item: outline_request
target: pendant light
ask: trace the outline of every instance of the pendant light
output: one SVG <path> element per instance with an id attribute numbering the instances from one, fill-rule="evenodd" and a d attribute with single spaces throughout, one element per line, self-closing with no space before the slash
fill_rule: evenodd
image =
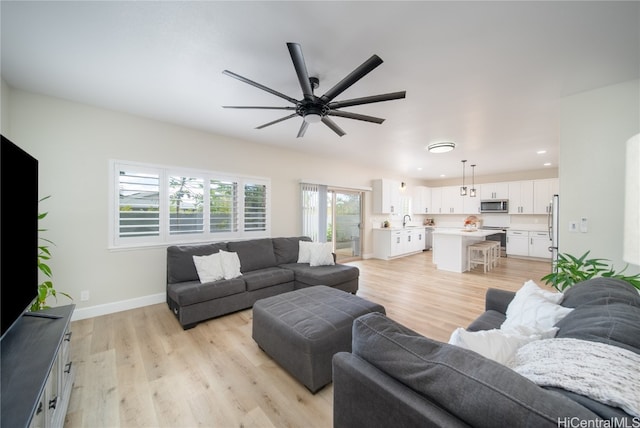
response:
<path id="1" fill-rule="evenodd" d="M 471 165 L 472 169 L 472 187 L 471 187 L 469 196 L 472 197 L 476 197 L 475 180 L 475 168 L 476 164 L 473 164 Z"/>
<path id="2" fill-rule="evenodd" d="M 460 196 L 466 196 L 467 194 L 467 188 L 465 185 L 465 162 L 466 164 L 467 160 L 462 160 L 463 168 L 462 185 L 460 188 Z"/>

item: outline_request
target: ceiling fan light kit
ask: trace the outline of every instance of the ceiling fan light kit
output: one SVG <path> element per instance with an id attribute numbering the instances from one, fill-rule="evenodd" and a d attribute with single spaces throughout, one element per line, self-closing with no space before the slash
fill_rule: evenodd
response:
<path id="1" fill-rule="evenodd" d="M 456 146 L 454 142 L 439 142 L 435 143 L 432 143 L 427 146 L 427 150 L 432 153 L 444 153 L 452 151 L 455 147 Z"/>
<path id="2" fill-rule="evenodd" d="M 339 101 L 332 100 L 384 62 L 378 56 L 374 55 L 358 67 L 319 98 L 312 92 L 319 86 L 319 78 L 309 76 L 300 45 L 296 43 L 286 43 L 302 90 L 303 97 L 300 101 L 227 70 L 223 70 L 224 74 L 284 99 L 295 105 L 282 107 L 260 106 L 223 106 L 223 108 L 279 110 L 296 110 L 292 114 L 259 126 L 255 129 L 261 129 L 297 116 L 304 118 L 297 136 L 297 138 L 303 137 L 309 124 L 322 122 L 339 136 L 346 134 L 329 116 L 339 117 L 381 124 L 385 119 L 356 113 L 341 111 L 340 108 L 406 98 L 406 91 L 396 92 Z"/>

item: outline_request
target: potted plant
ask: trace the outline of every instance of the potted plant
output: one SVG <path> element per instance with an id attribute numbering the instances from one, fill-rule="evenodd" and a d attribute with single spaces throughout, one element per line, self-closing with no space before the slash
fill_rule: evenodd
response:
<path id="1" fill-rule="evenodd" d="M 569 254 L 559 254 L 555 267 L 554 272 L 542 277 L 541 280 L 550 285 L 561 292 L 579 282 L 596 277 L 607 277 L 620 279 L 629 283 L 640 290 L 640 274 L 630 275 L 624 275 L 623 272 L 627 269 L 628 265 L 619 272 L 616 272 L 613 267 L 606 263 L 610 260 L 598 258 L 586 259 L 590 251 L 588 251 L 579 258 Z"/>
<path id="2" fill-rule="evenodd" d="M 42 310 L 50 307 L 46 302 L 48 297 L 53 297 L 57 300 L 57 295 L 61 294 L 69 299 L 73 300 L 69 294 L 58 291 L 54 288 L 52 281 L 49 279 L 38 285 L 38 292 L 37 297 L 32 304 L 30 308 L 31 312 Z M 47 262 L 52 256 L 48 245 L 56 245 L 50 240 L 41 236 L 40 235 L 41 232 L 45 232 L 48 230 L 39 228 L 38 231 L 40 240 L 44 242 L 43 244 L 38 246 L 37 267 L 47 278 L 52 278 L 52 272 Z M 38 221 L 44 219 L 48 213 L 47 212 L 38 214 Z M 49 198 L 51 196 L 47 196 L 38 201 L 41 202 Z"/>

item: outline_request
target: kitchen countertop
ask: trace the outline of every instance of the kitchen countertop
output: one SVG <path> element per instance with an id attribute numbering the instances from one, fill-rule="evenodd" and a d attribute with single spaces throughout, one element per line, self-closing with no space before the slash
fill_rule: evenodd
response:
<path id="1" fill-rule="evenodd" d="M 433 232 L 434 235 L 449 235 L 467 237 L 483 238 L 487 236 L 492 235 L 499 233 L 495 230 L 488 230 L 480 229 L 472 231 L 468 231 L 464 229 L 460 228 L 458 229 L 449 228 L 445 229 L 435 229 Z"/>

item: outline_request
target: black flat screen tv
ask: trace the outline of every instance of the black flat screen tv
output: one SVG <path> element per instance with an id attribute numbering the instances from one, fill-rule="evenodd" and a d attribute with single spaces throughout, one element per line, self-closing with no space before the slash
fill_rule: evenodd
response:
<path id="1" fill-rule="evenodd" d="M 38 160 L 3 136 L 1 136 L 0 163 L 0 302 L 1 333 L 0 337 L 4 337 L 8 330 L 19 321 L 38 294 L 38 270 L 37 266 L 38 240 Z"/>

